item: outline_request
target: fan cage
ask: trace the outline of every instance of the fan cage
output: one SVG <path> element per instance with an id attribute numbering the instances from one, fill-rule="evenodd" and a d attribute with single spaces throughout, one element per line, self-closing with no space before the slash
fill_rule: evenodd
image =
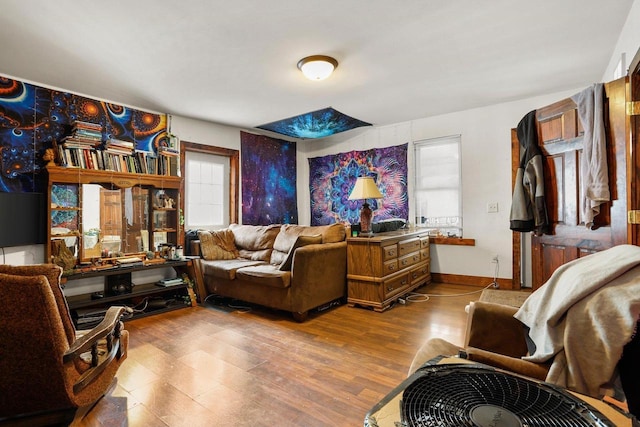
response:
<path id="1" fill-rule="evenodd" d="M 546 383 L 540 383 L 494 369 L 473 365 L 450 364 L 424 367 L 417 372 L 418 378 L 404 390 L 401 402 L 401 415 L 402 425 L 408 427 L 479 427 L 471 415 L 475 407 L 490 405 L 505 409 L 514 414 L 522 424 L 498 424 L 507 427 L 522 425 L 528 427 L 614 427 L 615 425 L 591 405 L 558 388 Z"/>

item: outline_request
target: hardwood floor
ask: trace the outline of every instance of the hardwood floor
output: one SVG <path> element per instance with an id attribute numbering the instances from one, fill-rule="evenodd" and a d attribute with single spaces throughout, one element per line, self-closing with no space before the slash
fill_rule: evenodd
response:
<path id="1" fill-rule="evenodd" d="M 429 337 L 440 337 L 462 345 L 466 316 L 464 305 L 479 298 L 481 289 L 455 285 L 433 284 L 417 290 L 422 293 L 445 295 L 478 292 L 461 296 L 432 297 L 426 302 L 408 302 L 381 313 L 343 305 L 310 315 L 305 323 L 296 323 L 288 314 L 255 307 L 248 313 L 204 305 L 126 322 L 125 327 L 130 332 L 129 357 L 119 371 L 116 384 L 83 420 L 74 422 L 73 426 L 189 426 L 362 426 L 365 414 L 404 378 L 416 351 Z"/>

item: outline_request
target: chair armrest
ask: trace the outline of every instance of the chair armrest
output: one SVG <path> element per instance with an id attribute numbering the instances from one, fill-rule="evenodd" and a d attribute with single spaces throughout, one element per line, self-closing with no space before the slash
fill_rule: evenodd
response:
<path id="1" fill-rule="evenodd" d="M 133 313 L 132 309 L 128 307 L 113 306 L 108 308 L 104 318 L 100 323 L 81 337 L 76 340 L 65 353 L 63 357 L 63 362 L 66 363 L 77 357 L 81 354 L 91 350 L 94 345 L 101 339 L 106 338 L 112 334 L 115 338 L 119 338 L 120 331 L 122 327 L 120 320 L 124 313 Z"/>
<path id="2" fill-rule="evenodd" d="M 519 308 L 500 304 L 479 301 L 470 303 L 465 342 L 465 347 L 473 347 L 508 356 L 519 358 L 527 354 L 524 326 L 521 322 L 513 317 Z"/>
<path id="3" fill-rule="evenodd" d="M 511 357 L 495 353 L 472 347 L 467 347 L 464 351 L 468 360 L 481 363 L 529 377 L 544 381 L 550 368 L 550 364 L 540 364 L 527 361 L 519 358 Z"/>
<path id="4" fill-rule="evenodd" d="M 64 354 L 63 359 L 63 364 L 73 364 L 80 355 L 87 352 L 91 351 L 91 368 L 84 371 L 80 377 L 73 384 L 73 393 L 79 393 L 100 376 L 111 363 L 115 359 L 119 359 L 125 355 L 125 351 L 120 342 L 121 333 L 126 334 L 126 331 L 122 331 L 123 326 L 121 320 L 123 313 L 131 313 L 133 310 L 127 307 L 113 306 L 108 309 L 103 320 L 98 325 L 76 340 Z M 106 353 L 101 355 L 98 349 L 99 344 L 105 342 Z"/>

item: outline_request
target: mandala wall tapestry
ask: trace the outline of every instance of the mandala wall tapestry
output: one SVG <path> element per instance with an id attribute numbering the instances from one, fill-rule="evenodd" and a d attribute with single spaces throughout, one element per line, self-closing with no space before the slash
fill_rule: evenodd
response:
<path id="1" fill-rule="evenodd" d="M 296 181 L 296 143 L 272 138 L 265 136 L 241 132 L 241 157 L 242 193 L 242 223 L 247 225 L 292 224 L 298 223 Z"/>
<path id="2" fill-rule="evenodd" d="M 72 123 L 78 120 L 102 125 L 102 141 L 113 138 L 134 143 L 136 150 L 153 151 L 159 146 L 167 143 L 167 115 L 150 113 L 65 92 L 41 87 L 0 76 L 0 148 L 1 154 L 0 191 L 9 192 L 26 192 L 37 191 L 35 176 L 43 166 L 41 159 L 44 150 L 50 146 L 54 140 L 59 141 L 64 136 L 69 134 Z"/>
<path id="3" fill-rule="evenodd" d="M 372 176 L 384 198 L 379 200 L 367 200 L 374 213 L 373 222 L 394 218 L 408 219 L 407 172 L 407 144 L 397 146 L 363 151 L 354 151 L 309 159 L 311 203 L 311 225 L 325 225 L 337 222 L 354 224 L 359 223 L 359 213 L 364 200 L 347 200 L 358 176 Z"/>

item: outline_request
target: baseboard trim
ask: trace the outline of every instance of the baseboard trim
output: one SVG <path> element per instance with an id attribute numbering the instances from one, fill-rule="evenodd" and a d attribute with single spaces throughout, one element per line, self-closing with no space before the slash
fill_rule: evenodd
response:
<path id="1" fill-rule="evenodd" d="M 489 277 L 472 276 L 437 273 L 431 272 L 432 281 L 442 283 L 453 284 L 457 284 L 478 287 L 487 287 L 493 282 L 493 278 Z M 514 289 L 513 284 L 511 279 L 498 278 L 497 281 L 500 289 Z"/>

